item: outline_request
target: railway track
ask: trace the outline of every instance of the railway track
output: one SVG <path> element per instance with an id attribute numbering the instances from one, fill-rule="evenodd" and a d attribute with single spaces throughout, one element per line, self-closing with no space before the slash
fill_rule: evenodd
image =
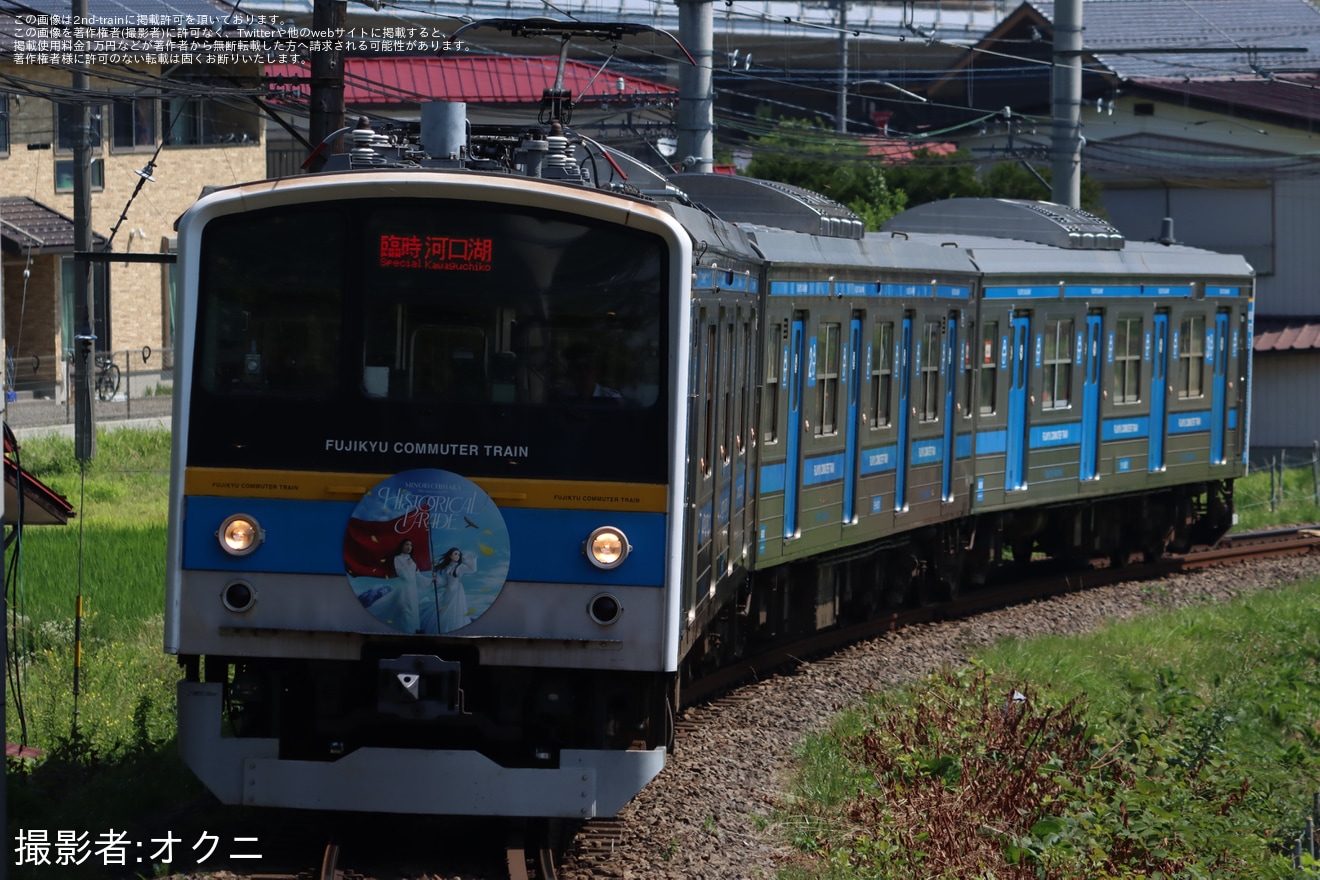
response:
<path id="1" fill-rule="evenodd" d="M 676 722 L 679 743 L 700 716 L 703 704 L 712 712 L 739 701 L 738 684 L 772 675 L 808 661 L 818 663 L 841 648 L 914 624 L 970 617 L 989 610 L 1126 581 L 1152 580 L 1171 574 L 1262 558 L 1309 554 L 1320 548 L 1320 528 L 1301 527 L 1229 536 L 1211 548 L 1197 548 L 1185 554 L 1170 555 L 1154 562 L 1114 566 L 1098 560 L 1089 567 L 1066 568 L 1047 563 L 1023 577 L 1019 571 L 981 591 L 965 594 L 946 604 L 887 612 L 863 623 L 824 632 L 789 644 L 776 645 L 756 655 L 685 685 L 682 702 L 684 709 L 699 708 Z M 561 854 L 570 844 L 579 862 L 608 862 L 625 837 L 623 820 L 609 818 L 565 825 L 557 823 L 510 823 L 502 836 L 481 842 L 487 866 L 480 876 L 491 876 L 490 871 L 499 869 L 511 880 L 557 880 Z M 248 880 L 377 880 L 380 875 L 369 868 L 346 866 L 338 842 L 327 844 L 318 869 L 285 874 L 263 873 Z M 503 849 L 502 868 L 493 867 Z M 442 876 L 424 873 L 418 877 Z"/>

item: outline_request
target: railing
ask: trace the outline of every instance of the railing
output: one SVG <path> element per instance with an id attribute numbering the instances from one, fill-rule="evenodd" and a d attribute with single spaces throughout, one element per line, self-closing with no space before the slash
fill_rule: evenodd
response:
<path id="1" fill-rule="evenodd" d="M 98 415 L 122 415 L 124 419 L 133 418 L 133 402 L 157 398 L 173 398 L 173 348 L 153 349 L 150 345 L 141 348 L 96 353 L 94 357 L 93 376 L 94 404 Z M 64 360 L 65 388 L 73 389 L 74 366 L 71 352 L 67 352 Z M 66 394 L 65 399 L 66 409 L 71 416 L 74 394 Z M 120 407 L 106 404 L 123 404 L 123 413 L 119 412 Z"/>
<path id="2" fill-rule="evenodd" d="M 1320 792 L 1313 796 L 1311 812 L 1306 818 L 1304 828 L 1301 834 L 1294 840 L 1292 852 L 1293 868 L 1299 870 L 1304 870 L 1309 874 L 1320 874 L 1320 864 L 1316 860 L 1317 850 L 1316 825 L 1320 818 Z"/>
<path id="3" fill-rule="evenodd" d="M 139 349 L 99 352 L 94 355 L 91 396 L 95 419 L 110 421 L 149 417 L 168 417 L 172 409 L 174 351 L 169 348 L 159 349 L 146 346 Z M 75 368 L 71 351 L 61 356 L 14 356 L 11 351 L 5 359 L 5 419 L 14 428 L 73 424 L 77 391 L 74 381 Z"/>

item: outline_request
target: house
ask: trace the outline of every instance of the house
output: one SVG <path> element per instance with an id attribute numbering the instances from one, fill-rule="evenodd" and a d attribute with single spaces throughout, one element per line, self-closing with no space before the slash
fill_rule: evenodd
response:
<path id="1" fill-rule="evenodd" d="M 1313 280 L 1320 275 L 1320 111 L 1320 8 L 1303 0 L 1087 0 L 1083 4 L 1082 171 L 1102 184 L 1108 218 L 1132 240 L 1160 239 L 1163 219 L 1171 217 L 1173 238 L 1180 243 L 1244 255 L 1258 272 L 1251 441 L 1255 458 L 1281 448 L 1310 448 L 1320 435 L 1320 300 Z M 934 124 L 961 127 L 962 134 L 946 134 L 988 162 L 1014 158 L 1048 170 L 1051 145 L 1050 67 L 1055 3 L 1035 0 L 1020 5 L 928 89 L 927 96 L 945 115 Z"/>
<path id="2" fill-rule="evenodd" d="M 93 263 L 96 348 L 137 372 L 166 367 L 173 340 L 173 266 L 163 262 L 125 262 L 172 249 L 175 220 L 206 187 L 265 177 L 264 122 L 255 101 L 263 56 L 229 51 L 222 9 L 199 0 L 90 1 L 88 28 L 71 28 L 68 3 L 35 0 L 20 11 L 0 13 L 0 218 L 0 265 L 3 269 L 4 344 L 14 366 L 9 388 L 14 392 L 63 399 L 68 390 L 68 359 L 75 335 L 73 157 L 81 114 L 73 88 L 73 62 L 81 57 L 87 65 L 91 96 L 91 225 L 93 250 L 126 255 L 124 260 Z"/>

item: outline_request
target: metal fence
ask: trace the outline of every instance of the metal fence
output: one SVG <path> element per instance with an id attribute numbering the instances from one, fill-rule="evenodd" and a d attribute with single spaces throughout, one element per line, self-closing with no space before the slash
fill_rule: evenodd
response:
<path id="1" fill-rule="evenodd" d="M 96 420 L 110 421 L 170 416 L 172 409 L 173 385 L 173 349 L 146 347 L 97 353 L 94 358 L 92 403 Z M 14 428 L 39 427 L 73 423 L 76 393 L 72 353 L 67 351 L 58 363 L 43 362 L 42 358 L 9 356 L 6 360 L 5 385 L 5 419 Z"/>
<path id="2" fill-rule="evenodd" d="M 1313 797 L 1310 815 L 1306 818 L 1303 831 L 1294 841 L 1292 856 L 1294 869 L 1300 870 L 1305 869 L 1308 874 L 1320 874 L 1320 866 L 1316 861 L 1317 849 L 1316 826 L 1320 819 L 1320 793 L 1316 793 Z"/>

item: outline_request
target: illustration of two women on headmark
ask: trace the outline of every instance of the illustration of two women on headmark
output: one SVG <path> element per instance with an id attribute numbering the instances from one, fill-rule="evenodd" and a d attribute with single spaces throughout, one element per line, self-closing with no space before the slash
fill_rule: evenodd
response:
<path id="1" fill-rule="evenodd" d="M 499 508 L 483 489 L 460 475 L 438 469 L 416 469 L 387 477 L 363 495 L 350 516 L 343 536 L 343 563 L 352 591 L 363 608 L 382 623 L 401 633 L 445 634 L 464 627 L 488 611 L 504 587 L 512 557 L 509 532 Z"/>
<path id="2" fill-rule="evenodd" d="M 429 579 L 419 569 L 413 557 L 413 541 L 404 538 L 393 561 L 396 576 L 400 581 L 398 597 L 398 628 L 409 633 L 443 633 L 463 627 L 473 619 L 468 615 L 469 605 L 462 581 L 463 574 L 475 572 L 477 567 L 475 557 L 468 559 L 458 547 L 451 548 L 435 563 Z M 422 600 L 424 594 L 429 602 Z"/>

